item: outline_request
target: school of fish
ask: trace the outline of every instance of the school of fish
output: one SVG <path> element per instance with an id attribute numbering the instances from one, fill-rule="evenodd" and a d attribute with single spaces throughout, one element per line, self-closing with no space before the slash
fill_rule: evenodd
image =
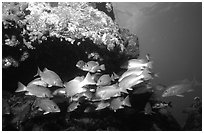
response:
<path id="1" fill-rule="evenodd" d="M 42 71 L 38 67 L 37 73 L 34 77 L 38 76 L 38 77 L 26 85 L 18 81 L 18 89 L 14 92 L 25 92 L 25 95 L 31 95 L 36 97 L 36 101 L 34 105 L 39 108 L 39 110 L 44 112 L 43 114 L 60 112 L 60 109 L 56 103 L 52 99 L 56 95 L 63 96 L 69 99 L 69 105 L 67 108 L 67 112 L 71 112 L 77 110 L 80 106 L 82 101 L 80 100 L 82 99 L 89 103 L 90 107 L 88 106 L 84 111 L 85 113 L 91 110 L 101 110 L 107 108 L 116 111 L 125 107 L 131 107 L 129 95 L 130 91 L 134 94 L 141 94 L 146 92 L 151 91 L 148 86 L 143 88 L 137 87 L 142 83 L 147 82 L 158 76 L 158 75 L 152 72 L 152 67 L 153 61 L 151 61 L 149 55 L 146 55 L 146 59 L 131 59 L 124 63 L 121 67 L 125 71 L 120 75 L 113 73 L 106 73 L 106 69 L 105 65 L 93 60 L 86 62 L 80 60 L 76 63 L 76 67 L 81 70 L 87 72 L 85 76 L 77 76 L 72 79 L 68 81 L 63 82 L 58 74 L 53 71 L 46 68 Z M 177 84 L 171 86 L 165 87 L 162 97 L 175 96 L 173 95 L 180 96 L 185 92 L 193 91 L 192 90 L 193 83 L 194 84 L 198 85 L 192 81 L 190 82 L 185 80 Z M 167 107 L 171 105 L 169 104 L 159 103 L 152 106 L 148 102 L 144 109 L 144 114 L 151 114 L 153 113 L 151 109 L 155 109 Z M 59 88 L 55 90 L 52 90 L 53 85 Z"/>

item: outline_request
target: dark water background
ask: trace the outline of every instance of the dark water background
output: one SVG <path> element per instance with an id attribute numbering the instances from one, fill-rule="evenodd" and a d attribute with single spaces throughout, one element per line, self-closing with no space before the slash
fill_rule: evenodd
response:
<path id="1" fill-rule="evenodd" d="M 143 2 L 125 3 L 121 2 L 119 3 L 113 3 L 114 12 L 116 16 L 116 20 L 121 27 L 125 27 L 129 29 L 139 37 L 140 47 L 140 57 L 145 58 L 145 53 L 150 53 L 154 62 L 154 72 L 158 72 L 160 77 L 154 80 L 155 83 L 162 83 L 166 85 L 169 85 L 175 81 L 186 79 L 192 80 L 195 75 L 197 81 L 202 82 L 202 3 L 200 2 L 194 3 L 196 2 L 187 3 L 189 2 L 177 3 L 167 2 L 163 3 L 157 2 L 158 3 L 147 2 L 141 3 Z M 173 106 L 172 113 L 177 119 L 180 124 L 183 125 L 186 119 L 186 115 L 181 112 L 186 107 L 188 107 L 192 102 L 194 97 L 197 96 L 202 97 L 202 87 L 199 87 L 194 90 L 196 91 L 186 94 L 184 98 L 176 97 L 165 98 L 164 101 L 172 101 Z"/>

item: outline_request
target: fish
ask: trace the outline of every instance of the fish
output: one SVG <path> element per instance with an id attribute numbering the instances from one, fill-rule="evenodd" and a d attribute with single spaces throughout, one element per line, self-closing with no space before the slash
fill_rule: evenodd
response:
<path id="1" fill-rule="evenodd" d="M 95 105 L 97 106 L 95 110 L 100 110 L 105 109 L 105 108 L 110 106 L 110 103 L 109 102 L 101 101 L 100 102 L 96 102 Z"/>
<path id="2" fill-rule="evenodd" d="M 44 111 L 43 115 L 44 113 L 44 115 L 49 113 L 60 112 L 60 109 L 56 103 L 51 100 L 47 98 L 40 98 L 36 99 L 36 100 L 34 104 L 35 106 L 39 107 L 40 112 L 41 111 Z"/>
<path id="3" fill-rule="evenodd" d="M 80 98 L 83 97 L 87 100 L 91 100 L 93 96 L 93 93 L 91 91 L 87 90 L 87 91 L 77 94 L 76 95 L 72 97 L 72 101 L 79 101 Z"/>
<path id="4" fill-rule="evenodd" d="M 86 71 L 94 73 L 97 72 L 101 72 L 102 69 L 104 72 L 105 69 L 105 65 L 104 64 L 100 65 L 99 64 L 98 62 L 94 61 L 90 61 L 86 63 L 82 68 L 83 71 Z"/>
<path id="5" fill-rule="evenodd" d="M 168 107 L 172 107 L 172 106 L 171 102 L 168 103 L 164 102 L 159 102 L 161 103 L 156 103 L 151 107 L 154 109 L 159 109 Z"/>
<path id="6" fill-rule="evenodd" d="M 27 84 L 27 87 L 34 85 L 43 86 L 44 87 L 48 87 L 48 84 L 45 82 L 40 79 L 42 78 L 37 78 L 33 80 Z"/>
<path id="7" fill-rule="evenodd" d="M 124 108 L 124 106 L 126 106 L 131 107 L 130 100 L 129 101 L 129 97 L 128 95 L 125 99 L 122 97 L 113 98 L 110 103 L 110 104 L 109 108 L 113 110 L 115 113 L 116 111 L 116 110 Z"/>
<path id="8" fill-rule="evenodd" d="M 157 84 L 154 88 L 155 91 L 161 91 L 165 90 L 167 86 L 159 83 L 160 84 Z"/>
<path id="9" fill-rule="evenodd" d="M 87 90 L 84 86 L 89 85 L 95 85 L 96 83 L 91 76 L 92 75 L 88 72 L 85 78 L 81 77 L 76 77 L 68 82 L 67 82 L 64 84 L 65 88 L 60 88 L 55 91 L 59 92 L 60 92 L 60 91 L 64 93 L 64 91 L 67 97 L 72 97 L 77 94 L 84 92 L 88 91 Z"/>
<path id="10" fill-rule="evenodd" d="M 77 68 L 82 69 L 86 63 L 82 60 L 79 60 L 76 65 Z"/>
<path id="11" fill-rule="evenodd" d="M 71 112 L 77 109 L 80 104 L 78 103 L 80 102 L 74 102 L 76 101 L 72 102 L 69 106 L 68 105 L 67 112 Z"/>
<path id="12" fill-rule="evenodd" d="M 37 97 L 53 97 L 53 95 L 52 95 L 50 90 L 48 88 L 41 86 L 36 85 L 34 84 L 27 87 L 20 82 L 18 82 L 18 87 L 16 91 L 14 92 L 21 92 L 26 91 L 25 95 L 33 95 Z"/>
<path id="13" fill-rule="evenodd" d="M 97 86 L 101 86 L 110 85 L 112 80 L 113 80 L 110 76 L 109 74 L 105 74 L 101 76 L 98 80 L 96 84 Z"/>
<path id="14" fill-rule="evenodd" d="M 135 68 L 131 68 L 133 69 L 128 69 L 127 71 L 122 74 L 118 81 L 120 82 L 121 80 L 130 75 L 134 75 L 137 76 L 141 75 L 144 70 L 145 69 Z"/>
<path id="15" fill-rule="evenodd" d="M 141 68 L 148 68 L 152 69 L 153 67 L 152 68 L 153 62 L 154 61 L 147 61 L 143 59 L 131 59 L 129 60 L 122 65 L 121 68 L 128 69 L 139 68 L 143 69 Z"/>
<path id="16" fill-rule="evenodd" d="M 152 111 L 152 107 L 150 103 L 148 102 L 147 102 L 144 109 L 144 114 L 147 115 L 152 115 L 154 113 L 156 113 Z"/>
<path id="17" fill-rule="evenodd" d="M 95 111 L 95 106 L 88 106 L 84 109 L 84 113 L 87 113 Z"/>
<path id="18" fill-rule="evenodd" d="M 47 83 L 48 85 L 48 87 L 56 86 L 63 87 L 63 84 L 61 79 L 54 71 L 48 70 L 46 67 L 43 71 L 43 73 L 39 68 L 38 66 L 38 71 L 36 75 L 34 76 L 39 75 L 41 79 L 41 80 Z"/>
<path id="19" fill-rule="evenodd" d="M 121 92 L 128 94 L 129 93 L 125 90 L 121 88 L 120 87 L 119 89 L 117 84 L 112 84 L 114 85 L 107 86 L 103 86 L 97 87 L 95 94 L 97 98 L 98 97 L 100 98 L 98 99 L 106 100 L 111 98 L 112 97 L 120 96 L 121 94 Z"/>
<path id="20" fill-rule="evenodd" d="M 150 75 L 148 70 L 144 70 L 146 71 L 143 71 L 141 75 L 138 76 L 134 75 L 130 75 L 126 77 L 123 78 L 119 83 L 119 87 L 123 89 L 132 90 L 134 89 L 130 88 L 143 82 L 144 82 L 144 78 L 146 80 L 152 78 L 152 76 Z"/>
<path id="21" fill-rule="evenodd" d="M 194 91 L 194 87 L 199 86 L 197 85 L 202 85 L 195 80 L 191 81 L 187 80 L 181 80 L 183 81 L 175 82 L 175 84 L 168 86 L 167 86 L 166 90 L 162 93 L 162 97 L 176 96 L 180 97 L 184 97 L 184 95 L 183 94 L 187 92 L 191 92 Z"/>

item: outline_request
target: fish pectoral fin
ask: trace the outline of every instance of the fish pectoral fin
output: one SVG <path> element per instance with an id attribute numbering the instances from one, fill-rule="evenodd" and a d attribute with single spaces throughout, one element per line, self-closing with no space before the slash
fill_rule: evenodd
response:
<path id="1" fill-rule="evenodd" d="M 44 112 L 43 115 L 45 115 L 51 112 Z"/>
<path id="2" fill-rule="evenodd" d="M 179 97 L 184 97 L 184 95 L 175 95 Z"/>
<path id="3" fill-rule="evenodd" d="M 128 90 L 133 90 L 131 87 L 129 88 L 126 89 Z"/>
<path id="4" fill-rule="evenodd" d="M 25 95 L 34 95 L 32 93 L 28 92 L 26 92 Z"/>
<path id="5" fill-rule="evenodd" d="M 40 108 L 38 108 L 39 111 L 44 111 Z"/>
<path id="6" fill-rule="evenodd" d="M 52 87 L 52 85 L 48 84 L 48 87 Z"/>

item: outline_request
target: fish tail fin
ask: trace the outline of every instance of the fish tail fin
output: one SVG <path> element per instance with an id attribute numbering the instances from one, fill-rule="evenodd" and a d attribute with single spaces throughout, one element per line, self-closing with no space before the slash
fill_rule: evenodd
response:
<path id="1" fill-rule="evenodd" d="M 114 79 L 119 79 L 119 75 L 117 75 L 114 71 L 113 74 L 111 76 L 111 80 L 114 81 L 116 80 Z"/>
<path id="2" fill-rule="evenodd" d="M 100 64 L 100 69 L 104 71 L 105 71 L 105 65 L 103 63 L 101 66 Z"/>
<path id="3" fill-rule="evenodd" d="M 18 82 L 18 87 L 16 91 L 14 92 L 19 92 L 26 91 L 27 90 L 25 85 L 24 85 L 20 82 Z"/>
<path id="4" fill-rule="evenodd" d="M 93 78 L 92 78 L 90 73 L 88 72 L 85 78 L 84 77 L 84 81 L 83 81 L 85 85 L 89 84 L 93 85 L 97 84 L 96 83 Z"/>
<path id="5" fill-rule="evenodd" d="M 153 61 L 149 61 L 147 65 L 148 68 L 151 69 L 153 68 Z"/>
<path id="6" fill-rule="evenodd" d="M 128 94 L 127 90 L 120 87 L 119 90 L 120 88 L 120 92 L 122 92 Z"/>
<path id="7" fill-rule="evenodd" d="M 123 105 L 126 106 L 131 107 L 131 105 L 130 100 L 128 95 L 123 101 Z"/>
<path id="8" fill-rule="evenodd" d="M 42 72 L 38 66 L 37 74 L 35 75 L 34 76 L 34 77 L 39 76 L 40 76 Z"/>

